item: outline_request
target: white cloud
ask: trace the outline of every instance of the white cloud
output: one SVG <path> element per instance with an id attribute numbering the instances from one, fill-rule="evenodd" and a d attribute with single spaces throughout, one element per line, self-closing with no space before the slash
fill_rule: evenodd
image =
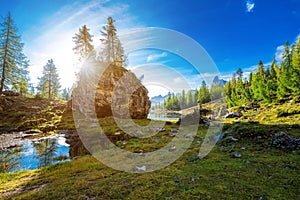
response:
<path id="1" fill-rule="evenodd" d="M 168 56 L 169 55 L 165 52 L 160 53 L 162 54 L 153 54 L 148 56 L 147 58 L 147 62 L 152 62 L 157 60 Z"/>
<path id="2" fill-rule="evenodd" d="M 282 60 L 282 58 L 284 50 L 284 45 L 280 45 L 282 46 L 279 46 L 276 48 L 275 57 L 276 60 L 279 64 Z"/>
<path id="3" fill-rule="evenodd" d="M 253 10 L 255 6 L 255 4 L 253 0 L 246 0 L 246 12 L 253 12 Z"/>

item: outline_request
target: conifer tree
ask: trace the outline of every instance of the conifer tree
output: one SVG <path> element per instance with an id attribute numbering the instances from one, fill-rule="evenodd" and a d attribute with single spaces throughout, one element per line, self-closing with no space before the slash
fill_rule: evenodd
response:
<path id="1" fill-rule="evenodd" d="M 189 107 L 187 108 L 194 106 L 194 102 L 192 92 L 190 89 L 187 93 L 186 98 L 186 107 Z"/>
<path id="2" fill-rule="evenodd" d="M 75 47 L 72 49 L 76 52 L 75 53 L 79 55 L 79 60 L 81 60 L 87 56 L 88 54 L 94 50 L 94 46 L 91 44 L 93 40 L 92 39 L 93 35 L 92 35 L 89 33 L 90 29 L 88 29 L 86 25 L 84 25 L 80 28 L 79 29 L 79 33 L 76 33 L 74 37 L 73 38 L 73 42 L 75 43 Z"/>
<path id="3" fill-rule="evenodd" d="M 291 88 L 293 95 L 300 95 L 300 36 L 297 43 L 293 49 L 292 54 L 292 60 L 290 73 L 291 87 Z"/>
<path id="4" fill-rule="evenodd" d="M 102 57 L 101 59 L 109 64 L 113 63 L 114 64 L 118 66 L 124 66 L 126 63 L 126 57 L 125 57 L 123 48 L 117 34 L 117 30 L 114 24 L 115 21 L 111 18 L 113 17 L 108 17 L 108 21 L 107 25 L 103 26 L 103 30 L 101 31 L 102 37 L 101 41 L 104 45 L 104 49 L 102 53 Z"/>
<path id="5" fill-rule="evenodd" d="M 58 97 L 59 92 L 60 88 L 59 78 L 56 67 L 52 59 L 50 59 L 44 67 L 42 72 L 43 76 L 40 78 L 39 79 L 39 84 L 38 88 L 39 92 L 42 97 L 50 99 L 54 99 Z"/>
<path id="6" fill-rule="evenodd" d="M 0 95 L 4 89 L 11 87 L 16 90 L 23 94 L 26 91 L 28 79 L 28 61 L 26 57 L 23 52 L 23 48 L 24 44 L 22 43 L 19 35 L 17 35 L 17 28 L 12 18 L 10 12 L 4 19 L 4 20 L 0 25 L 0 85 Z M 17 87 L 18 85 L 23 87 Z"/>
<path id="7" fill-rule="evenodd" d="M 210 101 L 210 94 L 205 82 L 206 81 L 202 81 L 202 84 L 199 91 L 198 98 L 198 103 L 202 104 L 206 103 Z"/>
<path id="8" fill-rule="evenodd" d="M 284 50 L 282 58 L 283 59 L 280 66 L 280 73 L 278 76 L 278 97 L 281 98 L 289 96 L 291 93 L 291 89 L 290 74 L 290 69 L 292 60 L 290 48 L 288 41 L 285 44 Z"/>

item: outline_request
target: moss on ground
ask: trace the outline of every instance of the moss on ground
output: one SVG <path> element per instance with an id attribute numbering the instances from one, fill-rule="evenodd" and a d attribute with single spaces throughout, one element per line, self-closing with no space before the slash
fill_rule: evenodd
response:
<path id="1" fill-rule="evenodd" d="M 91 156 L 84 156 L 70 162 L 62 163 L 35 170 L 0 174 L 0 198 L 7 199 L 144 199 L 298 199 L 300 183 L 300 150 L 288 150 L 276 149 L 271 146 L 274 135 L 281 131 L 285 132 L 296 138 L 300 138 L 300 126 L 295 126 L 300 123 L 299 104 L 292 102 L 282 104 L 261 104 L 261 108 L 254 110 L 243 110 L 243 108 L 232 108 L 243 112 L 243 118 L 226 120 L 223 129 L 224 137 L 204 159 L 196 159 L 202 142 L 206 134 L 207 127 L 203 125 L 199 126 L 198 133 L 189 149 L 177 160 L 169 166 L 154 172 L 141 174 L 134 174 L 117 171 L 110 168 L 101 163 Z M 139 139 L 135 138 L 126 138 L 125 144 L 120 140 L 115 142 L 119 147 L 132 152 L 146 152 L 158 149 L 167 144 L 172 138 L 172 129 L 178 129 L 178 124 L 169 122 L 164 126 L 165 130 L 150 138 Z M 75 129 L 71 111 L 61 112 L 61 115 L 51 110 L 55 114 L 61 117 L 52 116 L 51 120 L 55 121 L 55 126 L 60 129 Z M 116 124 L 112 117 L 98 120 L 106 134 L 112 135 L 118 132 L 125 134 Z M 145 125 L 149 124 L 149 120 L 136 120 L 136 124 Z M 233 136 L 237 141 L 226 139 L 227 136 Z M 241 154 L 241 158 L 234 158 L 233 154 Z"/>

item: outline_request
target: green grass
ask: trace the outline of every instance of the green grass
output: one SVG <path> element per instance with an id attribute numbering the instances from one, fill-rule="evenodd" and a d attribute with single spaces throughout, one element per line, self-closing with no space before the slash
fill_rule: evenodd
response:
<path id="1" fill-rule="evenodd" d="M 71 162 L 63 163 L 32 171 L 0 174 L 0 196 L 4 197 L 10 191 L 17 190 L 18 194 L 11 194 L 7 199 L 85 199 L 89 198 L 104 199 L 297 199 L 299 193 L 300 179 L 300 151 L 285 151 L 273 148 L 269 145 L 273 134 L 280 131 L 282 127 L 252 123 L 239 123 L 234 125 L 226 124 L 223 128 L 227 135 L 232 135 L 240 139 L 236 142 L 224 140 L 218 143 L 209 155 L 203 159 L 191 162 L 198 154 L 200 146 L 196 141 L 202 141 L 206 131 L 205 126 L 201 126 L 193 143 L 190 147 L 179 159 L 169 166 L 154 172 L 141 174 L 134 174 L 117 171 L 107 167 L 91 156 L 81 157 Z M 150 151 L 168 142 L 170 138 L 169 131 L 165 131 L 155 136 L 160 141 L 157 143 L 147 143 L 146 139 L 129 139 L 124 149 L 135 152 L 141 149 Z M 234 153 L 242 153 L 242 158 L 231 158 Z M 111 120 L 106 119 L 103 123 L 111 126 Z M 168 129 L 177 125 L 172 124 L 165 127 Z M 258 141 L 256 137 L 267 135 Z M 247 150 L 241 150 L 243 146 Z M 296 135 L 297 130 L 293 130 Z"/>
<path id="2" fill-rule="evenodd" d="M 240 108 L 232 108 L 242 110 L 243 118 L 225 120 L 222 132 L 227 136 L 233 136 L 239 140 L 235 142 L 227 139 L 222 139 L 204 159 L 195 159 L 199 152 L 200 146 L 197 142 L 202 142 L 206 134 L 207 126 L 199 125 L 198 133 L 189 149 L 178 159 L 167 167 L 151 173 L 133 174 L 114 170 L 101 163 L 91 156 L 84 156 L 70 162 L 62 163 L 31 171 L 0 174 L 0 199 L 86 199 L 90 198 L 101 199 L 298 199 L 300 184 L 300 150 L 286 150 L 276 149 L 271 146 L 272 139 L 278 132 L 283 131 L 296 138 L 300 138 L 300 129 L 291 125 L 300 123 L 300 105 L 292 102 L 284 104 L 262 104 L 259 110 L 244 110 Z M 166 123 L 164 127 L 167 131 L 161 132 L 150 138 L 126 138 L 126 144 L 121 144 L 124 138 L 120 137 L 115 143 L 124 150 L 132 152 L 151 152 L 164 146 L 172 140 L 171 128 L 179 128 L 175 121 Z M 60 129 L 75 129 L 71 111 L 67 111 L 54 116 L 55 125 Z M 99 123 L 107 135 L 114 135 L 117 131 L 122 135 L 126 134 L 115 124 L 114 118 L 99 119 Z M 145 126 L 149 124 L 150 120 L 134 120 L 138 125 Z M 242 154 L 241 158 L 233 158 L 232 154 Z M 282 115 L 277 113 L 289 113 Z M 91 134 L 94 129 L 90 128 Z"/>

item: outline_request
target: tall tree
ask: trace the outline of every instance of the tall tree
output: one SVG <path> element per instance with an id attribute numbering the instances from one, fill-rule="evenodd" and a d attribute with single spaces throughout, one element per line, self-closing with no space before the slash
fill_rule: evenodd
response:
<path id="1" fill-rule="evenodd" d="M 113 17 L 108 17 L 108 21 L 107 25 L 103 26 L 103 30 L 101 32 L 102 36 L 101 40 L 104 45 L 104 49 L 102 53 L 102 59 L 108 63 L 110 64 L 112 63 L 119 66 L 124 66 L 126 60 L 124 55 L 124 51 L 120 41 L 117 34 L 117 30 L 114 24 L 115 21 L 111 18 Z"/>
<path id="2" fill-rule="evenodd" d="M 297 43 L 293 49 L 292 54 L 292 59 L 291 68 L 290 72 L 291 86 L 292 93 L 295 95 L 300 95 L 300 36 Z"/>
<path id="3" fill-rule="evenodd" d="M 43 76 L 40 78 L 38 79 L 40 80 L 39 84 L 38 89 L 42 97 L 46 97 L 49 99 L 53 99 L 57 98 L 59 93 L 60 87 L 59 78 L 56 67 L 52 59 L 50 59 L 44 67 L 43 70 Z"/>
<path id="4" fill-rule="evenodd" d="M 210 96 L 209 89 L 208 89 L 206 84 L 205 81 L 202 81 L 202 82 L 198 95 L 198 103 L 199 101 L 200 105 L 206 103 L 210 101 Z"/>
<path id="5" fill-rule="evenodd" d="M 291 86 L 290 75 L 290 71 L 292 60 L 292 58 L 290 48 L 288 40 L 285 44 L 284 53 L 283 51 L 282 59 L 283 59 L 280 66 L 280 74 L 278 74 L 278 97 L 280 97 L 280 98 L 289 96 L 291 93 Z"/>
<path id="6" fill-rule="evenodd" d="M 190 89 L 187 93 L 186 98 L 186 105 L 188 108 L 194 106 L 194 102 L 192 92 Z"/>
<path id="7" fill-rule="evenodd" d="M 81 60 L 87 56 L 88 54 L 94 50 L 94 46 L 91 44 L 93 40 L 92 39 L 93 35 L 92 35 L 89 33 L 90 29 L 85 25 L 84 25 L 80 28 L 79 29 L 79 33 L 76 33 L 74 37 L 73 38 L 73 42 L 75 43 L 75 47 L 72 49 L 76 52 L 75 53 L 79 55 L 79 60 Z"/>
<path id="8" fill-rule="evenodd" d="M 28 61 L 26 57 L 23 52 L 23 48 L 24 44 L 22 43 L 19 35 L 17 35 L 17 28 L 9 12 L 3 23 L 0 23 L 0 71 L 1 69 L 0 93 L 2 93 L 3 89 L 13 87 L 11 86 L 22 84 L 24 88 L 24 82 L 27 88 L 28 74 Z"/>

